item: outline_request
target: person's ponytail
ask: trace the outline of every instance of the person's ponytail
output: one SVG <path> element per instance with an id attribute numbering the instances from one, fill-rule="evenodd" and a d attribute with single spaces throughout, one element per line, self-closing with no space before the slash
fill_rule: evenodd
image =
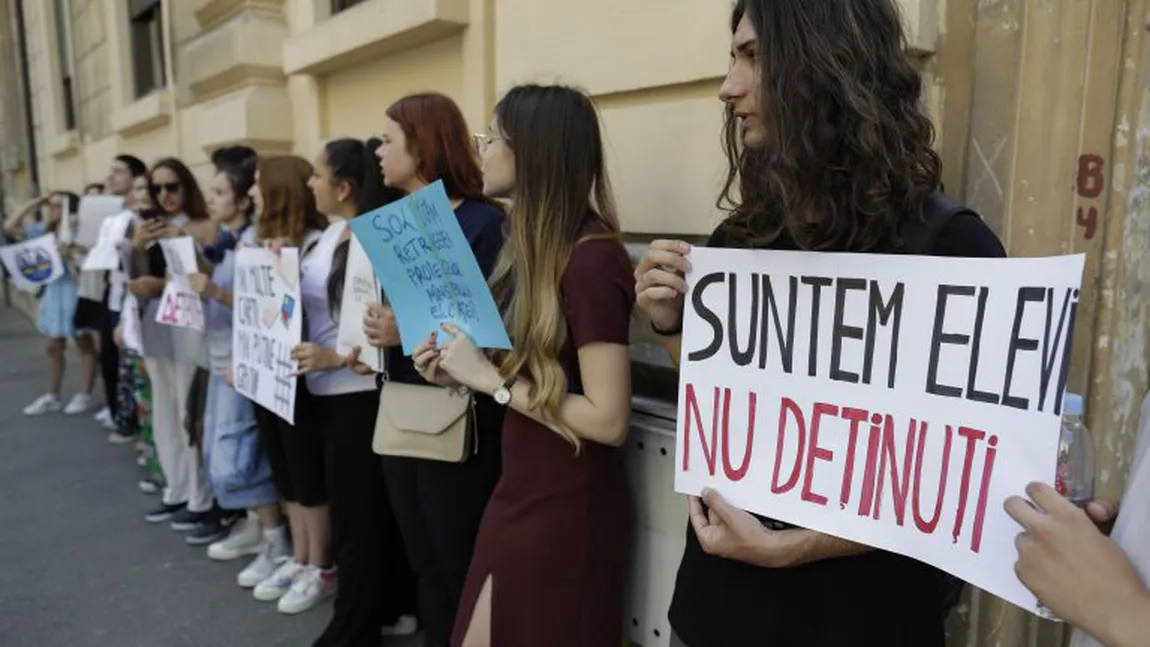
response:
<path id="1" fill-rule="evenodd" d="M 333 140 L 325 146 L 325 160 L 329 167 L 333 182 L 347 182 L 351 188 L 358 215 L 362 215 L 401 197 L 403 193 L 384 186 L 379 157 L 375 153 L 382 143 L 378 138 L 370 138 L 365 141 L 350 139 Z M 350 238 L 337 244 L 332 257 L 332 269 L 327 281 L 327 294 L 330 311 L 337 317 L 342 301 L 350 244 Z"/>

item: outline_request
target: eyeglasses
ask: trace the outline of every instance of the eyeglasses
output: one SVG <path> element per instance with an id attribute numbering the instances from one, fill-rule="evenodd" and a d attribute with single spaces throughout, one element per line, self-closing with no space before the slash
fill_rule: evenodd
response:
<path id="1" fill-rule="evenodd" d="M 169 183 L 153 183 L 153 185 L 157 194 L 165 192 L 170 195 L 175 195 L 180 193 L 182 189 L 182 185 L 178 182 L 171 182 Z"/>
<path id="2" fill-rule="evenodd" d="M 472 135 L 472 136 L 475 147 L 480 156 L 484 154 L 494 142 L 502 140 L 503 141 L 509 141 L 508 137 L 499 136 L 490 134 L 476 133 Z"/>

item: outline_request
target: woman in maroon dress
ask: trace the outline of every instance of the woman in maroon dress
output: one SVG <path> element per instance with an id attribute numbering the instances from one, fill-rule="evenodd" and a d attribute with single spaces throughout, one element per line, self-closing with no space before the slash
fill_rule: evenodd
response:
<path id="1" fill-rule="evenodd" d="M 581 92 L 562 87 L 518 86 L 498 103 L 490 133 L 480 141 L 486 194 L 513 198 L 508 237 L 491 280 L 515 346 L 492 361 L 453 325 L 443 328 L 451 340 L 436 351 L 434 332 L 412 356 L 425 379 L 463 386 L 489 395 L 509 409 L 504 422 L 503 473 L 484 515 L 452 639 L 455 647 L 615 647 L 622 643 L 622 611 L 631 533 L 629 496 L 617 447 L 626 440 L 630 410 L 629 322 L 634 301 L 632 265 L 620 241 L 619 226 L 605 170 L 598 117 L 591 101 Z"/>

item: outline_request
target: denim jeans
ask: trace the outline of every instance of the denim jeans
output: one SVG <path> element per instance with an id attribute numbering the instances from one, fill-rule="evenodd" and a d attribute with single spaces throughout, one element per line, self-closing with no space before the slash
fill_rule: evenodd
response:
<path id="1" fill-rule="evenodd" d="M 204 463 L 213 491 L 220 506 L 226 509 L 238 510 L 276 503 L 279 498 L 272 479 L 270 467 L 261 445 L 256 423 L 253 404 L 227 384 L 220 376 L 212 375 L 209 379 L 204 425 Z"/>

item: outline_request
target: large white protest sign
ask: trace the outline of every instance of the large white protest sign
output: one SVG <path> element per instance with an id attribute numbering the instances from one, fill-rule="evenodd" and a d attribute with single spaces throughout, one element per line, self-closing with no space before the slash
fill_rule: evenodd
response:
<path id="1" fill-rule="evenodd" d="M 18 289 L 27 292 L 35 292 L 45 285 L 55 281 L 63 276 L 65 268 L 57 248 L 57 240 L 55 234 L 48 234 L 24 242 L 0 247 L 0 258 L 7 269 Z"/>
<path id="2" fill-rule="evenodd" d="M 353 234 L 350 241 L 339 319 L 338 337 L 336 351 L 342 355 L 347 356 L 355 346 L 360 348 L 359 361 L 369 366 L 377 373 L 384 372 L 384 351 L 370 345 L 367 341 L 363 328 L 363 321 L 369 303 L 378 303 L 381 298 L 381 289 L 366 252 Z"/>
<path id="3" fill-rule="evenodd" d="M 190 236 L 159 240 L 168 270 L 168 276 L 155 319 L 157 323 L 187 328 L 200 331 L 204 330 L 204 319 L 203 304 L 200 297 L 190 286 L 187 276 L 198 271 L 195 246 Z"/>
<path id="4" fill-rule="evenodd" d="M 301 342 L 302 318 L 299 288 L 299 251 L 295 248 L 283 248 L 278 255 L 266 249 L 245 247 L 237 250 L 233 303 L 233 350 L 232 371 L 236 388 L 241 394 L 293 424 L 297 379 L 292 375 L 298 369 L 291 350 Z"/>
<path id="5" fill-rule="evenodd" d="M 124 212 L 114 217 L 107 217 L 101 221 L 96 243 L 88 253 L 82 265 L 82 269 L 86 271 L 107 270 L 116 270 L 120 268 L 121 259 L 119 245 L 125 238 L 127 229 L 131 223 L 131 217 L 129 212 Z"/>
<path id="6" fill-rule="evenodd" d="M 675 490 L 698 495 L 706 486 L 716 489 L 737 506 L 765 516 L 923 560 L 1033 612 L 1037 601 L 1014 575 L 1016 525 L 1003 511 L 1003 502 L 1033 481 L 1053 482 L 1059 437 L 1061 404 L 1083 264 L 1083 256 L 1033 259 L 973 259 L 708 249 L 692 249 L 682 347 Z"/>
<path id="7" fill-rule="evenodd" d="M 74 235 L 73 243 L 89 249 L 95 247 L 105 220 L 124 211 L 124 201 L 122 197 L 114 196 L 95 195 L 82 197 L 79 205 L 77 230 Z"/>

